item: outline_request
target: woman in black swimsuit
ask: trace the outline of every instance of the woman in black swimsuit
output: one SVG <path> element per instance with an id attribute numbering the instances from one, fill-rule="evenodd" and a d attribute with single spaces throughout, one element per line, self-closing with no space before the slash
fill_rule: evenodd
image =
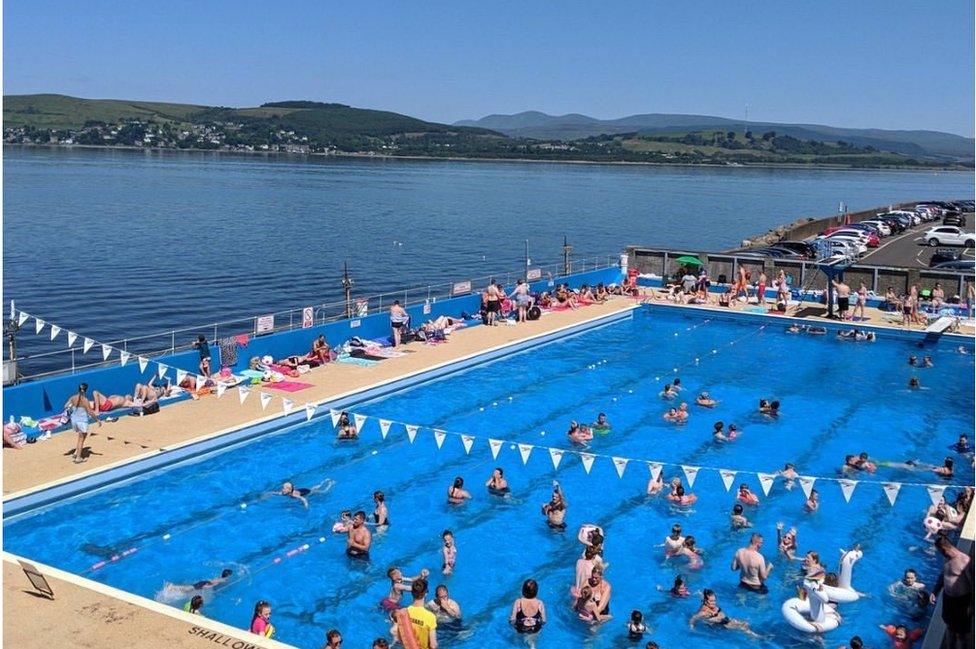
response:
<path id="1" fill-rule="evenodd" d="M 739 630 L 753 637 L 761 637 L 749 628 L 748 622 L 731 618 L 725 614 L 717 604 L 716 597 L 714 591 L 710 589 L 705 589 L 703 593 L 701 605 L 697 613 L 692 616 L 689 620 L 689 625 L 693 630 L 696 620 L 702 619 L 711 626 L 720 627 L 724 627 L 730 629 Z"/>
<path id="2" fill-rule="evenodd" d="M 546 616 L 544 604 L 541 600 L 537 599 L 538 585 L 534 579 L 528 579 L 522 584 L 522 597 L 516 600 L 513 605 L 510 617 L 510 622 L 519 634 L 534 634 L 539 632 L 546 622 Z"/>
<path id="3" fill-rule="evenodd" d="M 380 491 L 375 491 L 373 495 L 374 502 L 376 506 L 373 515 L 375 524 L 377 528 L 384 527 L 388 527 L 390 524 L 388 509 L 385 503 L 385 495 Z"/>

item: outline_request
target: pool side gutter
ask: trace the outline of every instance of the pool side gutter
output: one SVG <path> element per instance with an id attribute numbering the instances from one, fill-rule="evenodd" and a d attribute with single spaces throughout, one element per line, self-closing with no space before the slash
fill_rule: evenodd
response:
<path id="1" fill-rule="evenodd" d="M 4 519 L 77 495 L 208 453 L 243 443 L 286 427 L 306 423 L 306 414 L 302 407 L 296 412 L 271 415 L 141 454 L 94 470 L 42 484 L 3 497 L 3 513 Z M 468 354 L 350 391 L 308 402 L 316 407 L 315 420 L 330 416 L 329 411 L 346 409 L 357 403 L 381 397 L 405 388 L 560 339 L 631 318 L 640 303 L 634 303 L 620 310 L 597 316 L 525 338 Z"/>
<path id="2" fill-rule="evenodd" d="M 130 604 L 173 619 L 174 623 L 185 627 L 187 642 L 179 643 L 189 645 L 195 638 L 203 647 L 206 640 L 208 645 L 215 643 L 222 647 L 244 649 L 251 647 L 259 647 L 265 649 L 295 649 L 290 645 L 250 633 L 248 630 L 234 627 L 200 615 L 193 615 L 184 611 L 62 570 L 4 551 L 2 557 L 4 561 L 19 567 L 19 561 L 25 561 L 36 567 L 41 574 L 96 593 L 103 596 Z M 41 599 L 34 607 L 44 606 L 43 602 L 59 603 L 59 593 L 55 591 L 54 600 Z M 25 584 L 30 582 L 24 577 Z"/>

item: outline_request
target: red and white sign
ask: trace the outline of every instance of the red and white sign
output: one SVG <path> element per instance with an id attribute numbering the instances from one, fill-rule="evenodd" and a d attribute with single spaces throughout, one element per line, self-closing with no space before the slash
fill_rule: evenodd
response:
<path id="1" fill-rule="evenodd" d="M 528 281 L 532 281 L 541 279 L 542 274 L 541 269 L 535 268 L 537 269 L 532 269 L 528 270 L 526 274 L 526 278 Z"/>
<path id="2" fill-rule="evenodd" d="M 314 307 L 305 307 L 302 311 L 302 328 L 304 329 L 312 327 L 314 323 Z"/>
<path id="3" fill-rule="evenodd" d="M 472 285 L 470 281 L 466 281 L 462 282 L 458 282 L 453 285 L 452 291 L 452 295 L 458 295 L 471 293 L 472 289 Z"/>

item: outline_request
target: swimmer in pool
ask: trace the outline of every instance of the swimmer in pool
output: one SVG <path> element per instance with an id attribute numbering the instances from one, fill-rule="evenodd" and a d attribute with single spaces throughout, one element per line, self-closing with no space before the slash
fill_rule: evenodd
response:
<path id="1" fill-rule="evenodd" d="M 688 569 L 699 569 L 703 566 L 703 562 L 700 549 L 696 547 L 694 538 L 691 534 L 683 538 L 685 540 L 676 552 L 674 556 L 682 556 L 688 559 Z"/>
<path id="2" fill-rule="evenodd" d="M 763 543 L 763 536 L 758 533 L 753 533 L 750 538 L 750 542 L 748 546 L 740 548 L 735 552 L 731 565 L 731 570 L 740 572 L 739 588 L 755 593 L 762 594 L 768 593 L 768 588 L 765 583 L 774 567 L 771 563 L 767 563 L 760 551 Z"/>
<path id="3" fill-rule="evenodd" d="M 910 460 L 904 463 L 888 462 L 883 463 L 885 466 L 907 470 L 916 470 L 931 471 L 940 477 L 949 479 L 953 477 L 954 460 L 950 457 L 945 457 L 943 465 L 936 465 L 920 462 L 916 460 Z"/>
<path id="4" fill-rule="evenodd" d="M 232 569 L 225 569 L 221 571 L 220 576 L 209 579 L 196 582 L 192 584 L 168 584 L 167 588 L 177 592 L 189 593 L 195 591 L 201 591 L 207 589 L 211 589 L 227 581 L 234 574 Z"/>
<path id="5" fill-rule="evenodd" d="M 426 579 L 429 573 L 428 569 L 422 569 L 419 575 L 412 577 L 408 577 L 404 576 L 399 568 L 392 567 L 387 570 L 387 575 L 390 581 L 390 590 L 388 596 L 381 601 L 381 605 L 384 610 L 391 611 L 399 607 L 404 593 L 411 591 L 411 586 L 414 581 L 420 579 Z"/>
<path id="6" fill-rule="evenodd" d="M 680 378 L 675 378 L 673 382 L 672 381 L 673 389 L 679 392 L 684 389 L 683 388 Z"/>
<path id="7" fill-rule="evenodd" d="M 770 401 L 766 399 L 761 399 L 759 403 L 759 412 L 764 415 L 771 418 L 779 416 L 780 401 L 776 400 Z"/>
<path id="8" fill-rule="evenodd" d="M 668 500 L 677 506 L 682 507 L 689 506 L 695 503 L 698 497 L 694 494 L 686 494 L 683 486 L 678 485 L 673 493 L 668 496 Z"/>
<path id="9" fill-rule="evenodd" d="M 442 549 L 443 563 L 442 570 L 444 575 L 448 575 L 452 574 L 456 561 L 457 553 L 457 549 L 452 531 L 446 529 L 442 534 L 443 545 Z"/>
<path id="10" fill-rule="evenodd" d="M 449 487 L 447 494 L 448 504 L 453 505 L 458 505 L 463 504 L 466 499 L 472 498 L 470 493 L 463 489 L 464 481 L 462 477 L 456 477 L 451 487 Z"/>
<path id="11" fill-rule="evenodd" d="M 729 441 L 733 441 L 739 436 L 740 431 L 735 423 L 729 424 L 727 436 Z"/>
<path id="12" fill-rule="evenodd" d="M 358 439 L 358 432 L 355 426 L 351 424 L 348 414 L 344 412 L 340 415 L 338 426 L 337 439 L 344 440 Z"/>
<path id="13" fill-rule="evenodd" d="M 902 579 L 891 584 L 888 589 L 891 594 L 897 596 L 907 593 L 914 594 L 925 589 L 925 584 L 918 580 L 916 571 L 910 568 L 905 570 Z"/>
<path id="14" fill-rule="evenodd" d="M 675 423 L 679 422 L 678 410 L 675 408 L 671 408 L 663 415 L 663 419 L 670 422 Z"/>
<path id="15" fill-rule="evenodd" d="M 961 434 L 959 437 L 957 443 L 951 448 L 956 452 L 962 454 L 967 454 L 972 452 L 973 448 L 970 446 L 968 438 L 966 434 Z"/>
<path id="16" fill-rule="evenodd" d="M 688 418 L 689 414 L 688 409 L 688 405 L 686 402 L 682 402 L 678 409 L 678 422 L 685 422 Z"/>
<path id="17" fill-rule="evenodd" d="M 284 482 L 279 493 L 283 496 L 296 499 L 300 501 L 307 510 L 309 506 L 306 496 L 310 493 L 310 489 L 304 488 L 297 488 L 290 482 Z"/>
<path id="18" fill-rule="evenodd" d="M 917 389 L 921 387 L 919 379 L 916 377 L 911 377 L 908 384 L 910 389 Z"/>
<path id="19" fill-rule="evenodd" d="M 817 511 L 819 507 L 819 494 L 816 489 L 811 489 L 810 494 L 805 503 L 804 508 L 808 513 L 812 513 Z"/>
<path id="20" fill-rule="evenodd" d="M 332 529 L 333 533 L 342 534 L 346 534 L 352 526 L 352 516 L 350 510 L 343 510 L 340 514 L 339 520 L 334 524 Z"/>
<path id="21" fill-rule="evenodd" d="M 352 558 L 369 560 L 369 551 L 372 540 L 371 534 L 365 524 L 366 513 L 362 511 L 357 511 L 354 515 L 352 521 L 352 525 L 348 530 L 346 555 Z"/>
<path id="22" fill-rule="evenodd" d="M 918 366 L 918 361 L 916 356 L 914 355 L 910 355 L 908 359 L 908 365 L 914 367 Z"/>
<path id="23" fill-rule="evenodd" d="M 794 486 L 798 475 L 795 469 L 795 465 L 791 463 L 786 463 L 783 468 L 778 474 L 785 479 L 784 487 L 788 490 L 791 490 Z"/>
<path id="24" fill-rule="evenodd" d="M 922 367 L 925 368 L 930 368 L 934 366 L 933 360 L 932 357 L 927 355 L 923 358 L 922 363 Z"/>
<path id="25" fill-rule="evenodd" d="M 668 557 L 676 556 L 684 542 L 684 536 L 682 536 L 682 528 L 680 524 L 675 523 L 672 527 L 671 532 L 664 540 L 663 545 L 665 549 L 665 556 Z"/>
<path id="26" fill-rule="evenodd" d="M 388 528 L 390 524 L 389 514 L 387 506 L 385 502 L 385 496 L 382 491 L 375 491 L 373 495 L 375 505 L 374 514 L 373 512 L 374 523 L 378 531 L 383 531 L 379 528 Z"/>
<path id="27" fill-rule="evenodd" d="M 660 493 L 664 487 L 663 476 L 658 472 L 657 478 L 651 477 L 648 482 L 646 492 L 650 496 L 654 496 Z"/>
<path id="28" fill-rule="evenodd" d="M 488 492 L 494 495 L 507 495 L 510 491 L 507 481 L 504 477 L 504 470 L 500 467 L 496 467 L 491 476 L 485 484 Z"/>
<path id="29" fill-rule="evenodd" d="M 721 421 L 717 421 L 713 426 L 713 440 L 717 442 L 724 442 L 731 441 L 724 431 L 724 423 Z"/>
<path id="30" fill-rule="evenodd" d="M 730 519 L 731 526 L 733 530 L 748 528 L 752 526 L 751 522 L 745 517 L 742 504 L 736 503 L 733 507 Z"/>
<path id="31" fill-rule="evenodd" d="M 460 620 L 462 616 L 461 610 L 459 604 L 450 598 L 448 590 L 445 585 L 438 585 L 435 590 L 435 595 L 433 599 L 426 603 L 426 607 L 435 614 L 439 622 L 446 623 L 456 622 Z"/>
<path id="32" fill-rule="evenodd" d="M 705 589 L 702 594 L 702 602 L 698 611 L 689 620 L 689 627 L 694 629 L 696 620 L 701 620 L 714 627 L 741 631 L 753 638 L 761 637 L 750 629 L 748 622 L 731 618 L 723 612 L 717 603 L 714 591 L 710 589 Z"/>
<path id="33" fill-rule="evenodd" d="M 747 485 L 743 483 L 744 484 L 740 484 L 739 490 L 737 496 L 738 501 L 746 505 L 757 506 L 759 503 L 759 499 L 757 495 L 752 492 Z"/>
<path id="34" fill-rule="evenodd" d="M 570 422 L 570 427 L 566 434 L 572 443 L 584 446 L 593 438 L 593 435 L 589 428 L 582 426 L 575 420 Z"/>
<path id="35" fill-rule="evenodd" d="M 550 529 L 561 531 L 566 529 L 565 519 L 567 504 L 564 495 L 558 482 L 553 480 L 553 490 L 551 500 L 542 506 L 542 513 L 547 519 L 547 524 Z"/>
<path id="36" fill-rule="evenodd" d="M 787 532 L 783 533 L 784 524 L 780 522 L 776 523 L 778 545 L 779 551 L 787 557 L 791 561 L 796 559 L 795 554 L 797 550 L 797 531 L 795 527 L 791 527 Z"/>
<path id="37" fill-rule="evenodd" d="M 600 434 L 606 434 L 611 430 L 612 426 L 608 421 L 605 413 L 599 413 L 596 421 L 591 424 L 591 429 Z"/>
<path id="38" fill-rule="evenodd" d="M 696 399 L 695 403 L 699 406 L 705 407 L 712 408 L 716 406 L 718 402 L 710 397 L 709 392 L 702 392 Z"/>
<path id="39" fill-rule="evenodd" d="M 673 399 L 677 397 L 677 391 L 671 386 L 673 385 L 669 383 L 664 386 L 663 390 L 658 394 L 663 399 L 669 400 Z"/>

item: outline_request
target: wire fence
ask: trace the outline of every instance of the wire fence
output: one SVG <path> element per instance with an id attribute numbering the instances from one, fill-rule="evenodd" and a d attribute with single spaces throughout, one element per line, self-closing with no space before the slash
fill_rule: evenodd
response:
<path id="1" fill-rule="evenodd" d="M 571 259 L 568 264 L 559 262 L 445 282 L 420 285 L 363 296 L 352 294 L 348 302 L 344 299 L 303 307 L 192 326 L 144 335 L 108 341 L 97 341 L 133 354 L 148 357 L 159 356 L 191 349 L 197 335 L 204 334 L 211 342 L 241 334 L 262 335 L 303 328 L 306 324 L 306 310 L 311 309 L 311 325 L 320 325 L 352 317 L 363 317 L 386 311 L 397 300 L 405 307 L 464 295 L 478 290 L 492 280 L 508 287 L 517 280 L 525 278 L 527 271 L 539 272 L 541 278 L 558 278 L 570 274 L 619 266 L 620 254 Z M 18 370 L 18 382 L 115 365 L 119 361 L 101 361 L 92 359 L 100 356 L 97 350 L 84 354 L 82 344 L 78 343 L 68 348 L 33 354 L 18 355 L 15 360 Z M 24 373 L 22 369 L 31 364 L 44 368 L 32 373 Z M 457 285 L 470 282 L 470 291 L 456 291 Z"/>

